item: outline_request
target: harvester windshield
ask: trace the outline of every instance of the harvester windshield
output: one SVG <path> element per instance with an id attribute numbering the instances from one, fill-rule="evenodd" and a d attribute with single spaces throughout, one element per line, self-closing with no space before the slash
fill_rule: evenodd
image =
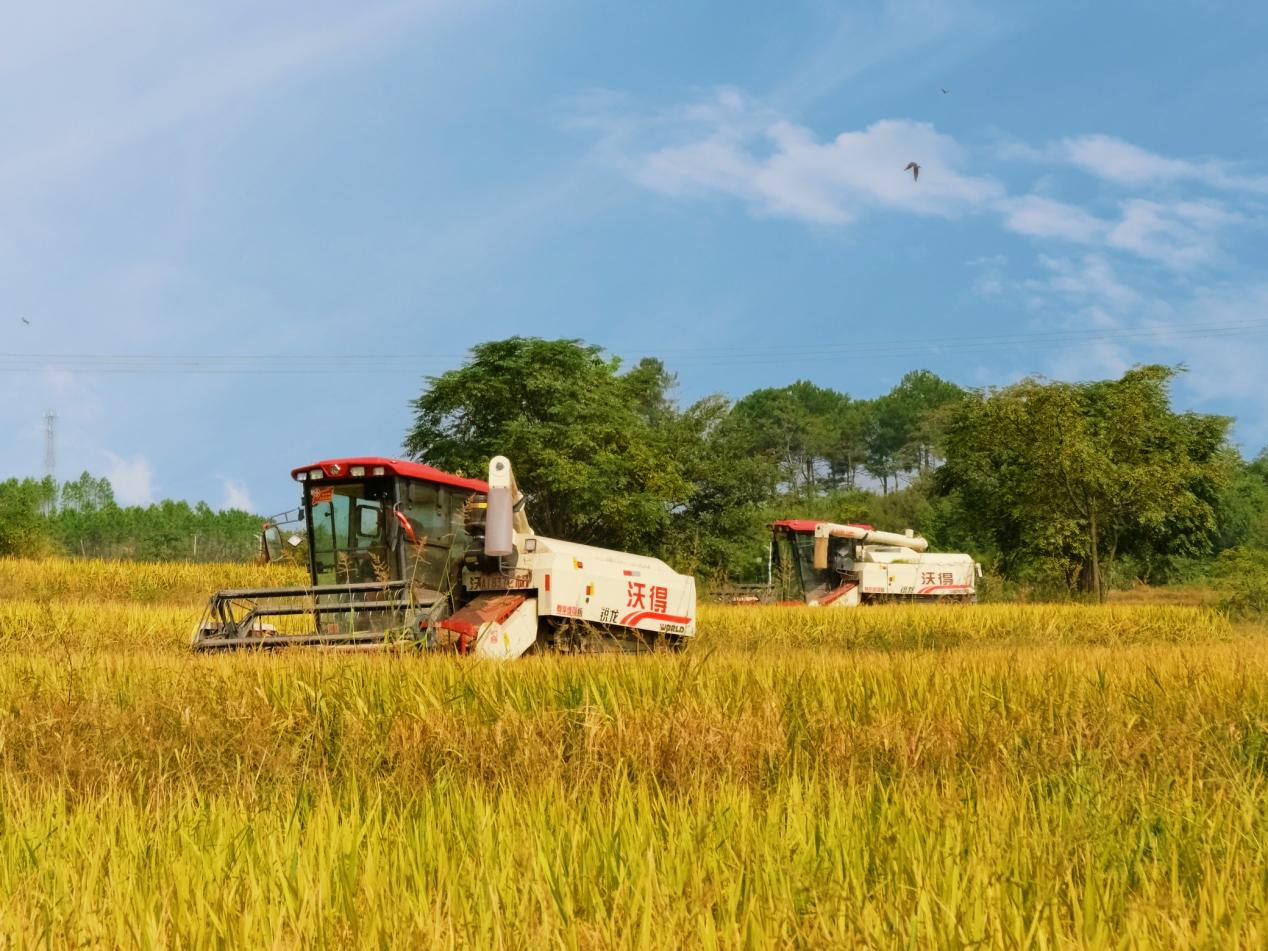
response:
<path id="1" fill-rule="evenodd" d="M 464 526 L 464 507 L 472 494 L 471 490 L 391 475 L 354 481 L 307 483 L 306 498 L 310 523 L 312 576 L 316 585 L 347 584 L 401 580 L 416 588 L 435 592 L 449 590 L 456 578 L 455 568 L 468 544 Z"/>
<path id="2" fill-rule="evenodd" d="M 772 580 L 776 587 L 776 597 L 782 601 L 800 601 L 812 600 L 836 588 L 841 582 L 841 570 L 852 564 L 856 544 L 851 539 L 833 538 L 829 541 L 829 568 L 819 569 L 814 567 L 814 545 L 813 522 L 808 530 L 775 522 L 772 556 Z"/>
<path id="3" fill-rule="evenodd" d="M 393 478 L 383 477 L 363 481 L 323 485 L 318 483 L 308 485 L 308 498 L 311 522 L 310 541 L 314 582 L 319 585 L 340 584 L 390 580 L 397 575 L 390 555 L 387 534 L 387 520 L 392 510 Z"/>

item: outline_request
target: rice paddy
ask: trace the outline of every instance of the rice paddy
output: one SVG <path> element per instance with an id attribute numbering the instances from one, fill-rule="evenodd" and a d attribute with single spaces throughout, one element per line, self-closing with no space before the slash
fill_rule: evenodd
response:
<path id="1" fill-rule="evenodd" d="M 176 946 L 659 947 L 1131 947 L 1262 946 L 1268 939 L 1268 647 L 1258 626 L 1234 626 L 1205 607 L 1164 604 L 911 606 L 840 610 L 701 607 L 699 639 L 682 655 L 580 658 L 542 656 L 500 666 L 437 656 L 289 654 L 194 657 L 185 647 L 206 596 L 214 587 L 296 583 L 286 572 L 227 566 L 0 560 L 0 934 L 13 946 Z"/>

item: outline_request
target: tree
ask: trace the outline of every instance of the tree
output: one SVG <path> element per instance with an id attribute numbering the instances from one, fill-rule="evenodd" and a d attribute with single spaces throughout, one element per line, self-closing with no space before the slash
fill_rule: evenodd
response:
<path id="1" fill-rule="evenodd" d="M 1217 507 L 1218 529 L 1216 547 L 1218 551 L 1239 546 L 1247 546 L 1258 549 L 1268 549 L 1268 454 L 1261 452 L 1251 463 L 1245 463 L 1237 453 L 1230 449 L 1223 454 L 1226 471 L 1225 484 Z"/>
<path id="2" fill-rule="evenodd" d="M 855 487 L 858 474 L 868 456 L 868 441 L 875 426 L 876 407 L 874 401 L 858 400 L 848 400 L 837 413 L 827 460 L 834 486 L 850 490 Z"/>
<path id="3" fill-rule="evenodd" d="M 732 409 L 738 424 L 748 429 L 752 451 L 764 454 L 778 462 L 782 482 L 791 490 L 812 494 L 822 488 L 825 480 L 834 469 L 833 459 L 839 460 L 843 446 L 843 428 L 848 422 L 849 396 L 802 380 L 784 387 L 757 390 L 737 402 Z"/>
<path id="4" fill-rule="evenodd" d="M 679 416 L 678 459 L 688 486 L 687 495 L 673 513 L 670 554 L 679 569 L 717 577 L 763 577 L 767 534 L 762 506 L 773 494 L 780 479 L 779 468 L 772 455 L 752 451 L 751 421 L 732 412 L 731 403 L 718 395 L 699 400 Z"/>
<path id="5" fill-rule="evenodd" d="M 44 553 L 51 545 L 46 514 L 56 496 L 56 487 L 51 477 L 40 480 L 28 479 L 10 479 L 0 482 L 0 555 L 28 555 Z"/>
<path id="6" fill-rule="evenodd" d="M 408 455 L 442 468 L 480 476 L 492 455 L 504 454 L 512 459 L 521 486 L 530 499 L 529 517 L 537 531 L 571 540 L 639 551 L 658 550 L 665 545 L 672 509 L 687 496 L 689 489 L 678 462 L 680 430 L 671 424 L 675 414 L 667 393 L 674 380 L 657 361 L 644 361 L 625 375 L 619 374 L 619 360 L 604 358 L 601 349 L 576 341 L 516 337 L 475 346 L 465 366 L 428 379 L 426 390 L 412 403 L 416 418 L 403 444 Z"/>
<path id="7" fill-rule="evenodd" d="M 116 505 L 112 487 L 107 478 L 95 478 L 85 470 L 76 480 L 64 483 L 61 487 L 61 509 L 89 513 L 95 512 Z"/>
<path id="8" fill-rule="evenodd" d="M 949 411 L 965 394 L 960 387 L 926 370 L 909 371 L 891 391 L 874 401 L 866 444 L 865 469 L 882 483 L 882 492 L 888 492 L 891 479 L 896 483 L 899 472 L 922 473 L 932 469 L 940 452 L 943 435 L 950 417 Z"/>
<path id="9" fill-rule="evenodd" d="M 1109 569 L 1120 554 L 1193 554 L 1209 551 L 1216 524 L 1216 503 L 1227 472 L 1221 459 L 1230 419 L 1171 411 L 1168 386 L 1176 371 L 1159 365 L 1134 368 L 1118 380 L 1078 384 L 1028 380 L 1000 390 L 974 394 L 961 404 L 946 434 L 946 462 L 937 475 L 941 491 L 956 494 L 965 516 L 995 544 L 1008 570 L 1017 571 L 1027 560 L 1046 559 L 1062 568 L 1068 584 L 1104 596 Z"/>

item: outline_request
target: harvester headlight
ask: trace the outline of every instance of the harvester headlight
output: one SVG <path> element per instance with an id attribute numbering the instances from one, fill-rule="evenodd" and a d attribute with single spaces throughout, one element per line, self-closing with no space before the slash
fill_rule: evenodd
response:
<path id="1" fill-rule="evenodd" d="M 320 469 L 313 469 L 315 470 L 310 470 L 309 475 L 310 479 L 315 480 L 313 481 L 324 479 L 324 472 Z"/>
<path id="2" fill-rule="evenodd" d="M 381 466 L 377 466 L 372 469 L 372 474 L 376 476 L 381 476 L 385 475 L 385 467 Z"/>
<path id="3" fill-rule="evenodd" d="M 366 471 L 364 466 L 353 466 L 349 469 L 351 477 L 364 477 Z"/>
<path id="4" fill-rule="evenodd" d="M 308 476 L 307 472 L 298 472 L 295 477 L 297 481 L 303 482 L 307 480 Z"/>

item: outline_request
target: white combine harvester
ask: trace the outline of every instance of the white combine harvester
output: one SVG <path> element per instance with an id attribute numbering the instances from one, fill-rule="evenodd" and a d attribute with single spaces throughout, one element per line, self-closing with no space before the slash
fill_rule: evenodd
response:
<path id="1" fill-rule="evenodd" d="M 529 524 L 509 461 L 500 455 L 490 461 L 488 482 L 455 476 L 418 463 L 375 457 L 328 460 L 292 471 L 302 488 L 301 525 L 288 541 L 298 550 L 307 536 L 310 585 L 294 588 L 222 591 L 214 594 L 192 640 L 196 651 L 304 646 L 370 649 L 406 644 L 487 658 L 513 659 L 534 648 L 571 652 L 681 648 L 696 631 L 696 582 L 657 559 L 538 536 Z M 278 525 L 266 525 L 261 543 L 266 559 L 276 558 L 284 544 Z"/>
<path id="2" fill-rule="evenodd" d="M 771 582 L 777 600 L 823 606 L 848 606 L 885 601 L 976 601 L 976 584 L 982 569 L 968 554 L 927 552 L 928 541 L 909 532 L 901 534 L 875 530 L 869 525 L 852 525 L 790 518 L 772 523 Z"/>

